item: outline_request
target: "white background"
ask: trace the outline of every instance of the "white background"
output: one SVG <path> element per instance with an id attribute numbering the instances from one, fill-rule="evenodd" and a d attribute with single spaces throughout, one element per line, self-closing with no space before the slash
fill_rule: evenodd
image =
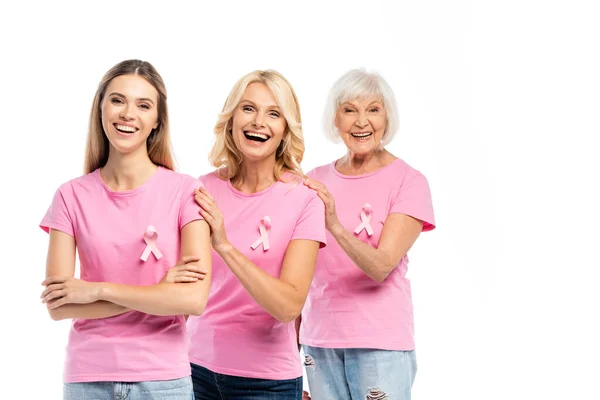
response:
<path id="1" fill-rule="evenodd" d="M 400 133 L 388 149 L 424 173 L 431 184 L 438 229 L 421 236 L 411 253 L 410 278 L 413 284 L 419 369 L 414 386 L 414 399 L 600 399 L 600 347 L 598 271 L 599 178 L 598 148 L 600 97 L 600 15 L 594 1 L 467 1 L 463 0 L 286 2 L 257 0 L 244 2 L 70 2 L 17 1 L 0 5 L 1 81 L 0 106 L 2 143 L 0 212 L 2 347 L 0 362 L 3 399 L 60 399 L 64 352 L 70 321 L 52 322 L 38 299 L 44 274 L 47 236 L 37 227 L 58 185 L 81 174 L 89 111 L 96 87 L 103 73 L 122 59 L 140 58 L 153 63 L 167 83 L 174 146 L 180 171 L 196 176 L 210 171 L 207 157 L 218 112 L 236 79 L 255 69 L 277 69 L 289 79 L 300 98 L 307 151 L 303 165 L 306 171 L 342 155 L 345 148 L 325 141 L 320 122 L 326 95 L 333 82 L 350 68 L 362 66 L 379 71 L 395 89 L 401 117 Z"/>

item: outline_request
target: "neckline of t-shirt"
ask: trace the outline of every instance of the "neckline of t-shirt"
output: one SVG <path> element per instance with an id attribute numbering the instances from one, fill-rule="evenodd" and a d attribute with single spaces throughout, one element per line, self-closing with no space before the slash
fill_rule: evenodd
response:
<path id="1" fill-rule="evenodd" d="M 159 166 L 158 167 L 154 174 L 149 178 L 145 182 L 139 186 L 133 189 L 124 191 L 114 191 L 104 182 L 100 173 L 100 168 L 95 170 L 95 174 L 99 183 L 110 195 L 117 196 L 128 196 L 136 194 L 144 190 L 148 187 L 151 182 L 157 178 L 157 177 L 162 171 L 165 167 Z"/>
<path id="2" fill-rule="evenodd" d="M 253 193 L 249 193 L 243 192 L 237 189 L 231 184 L 231 180 L 227 180 L 227 185 L 230 190 L 235 194 L 239 196 L 246 197 L 255 197 L 263 195 L 273 189 L 276 185 L 290 183 L 288 182 L 279 180 L 274 182 L 266 188 L 260 191 Z M 282 178 L 286 178 L 293 174 L 287 172 L 283 174 Z"/>
<path id="3" fill-rule="evenodd" d="M 391 167 L 394 164 L 401 161 L 401 158 L 397 158 L 387 165 L 374 171 L 365 174 L 357 175 L 346 175 L 337 170 L 336 165 L 336 164 L 338 160 L 333 161 L 331 165 L 332 168 L 335 174 L 340 177 L 344 179 L 358 179 L 372 176 L 382 172 L 387 169 Z"/>

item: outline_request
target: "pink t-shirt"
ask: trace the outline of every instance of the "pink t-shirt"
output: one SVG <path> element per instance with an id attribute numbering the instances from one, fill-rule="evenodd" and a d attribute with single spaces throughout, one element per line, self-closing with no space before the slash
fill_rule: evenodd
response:
<path id="1" fill-rule="evenodd" d="M 199 208 L 193 198 L 193 190 L 202 186 L 201 182 L 191 177 L 160 167 L 144 185 L 130 191 L 114 192 L 105 185 L 98 170 L 63 184 L 56 193 L 50 207 L 40 225 L 47 233 L 51 227 L 75 237 L 80 263 L 80 278 L 92 282 L 108 282 L 141 286 L 157 284 L 170 267 L 176 264 L 180 256 L 180 230 L 186 223 L 203 218 L 198 214 Z M 131 382 L 176 379 L 190 375 L 184 316 L 156 316 L 134 311 L 113 317 L 100 319 L 73 319 L 68 343 L 64 374 L 64 382 L 119 381 Z M 149 226 L 153 226 L 158 234 L 156 245 L 162 256 L 158 261 L 154 253 L 150 253 L 145 262 L 140 259 L 146 248 L 144 234 Z"/>
<path id="2" fill-rule="evenodd" d="M 303 375 L 297 347 L 294 323 L 282 323 L 275 319 L 253 299 L 217 253 L 213 250 L 213 272 L 210 295 L 204 314 L 200 317 L 190 316 L 188 321 L 189 349 L 190 361 L 217 373 L 243 377 L 280 380 L 297 378 Z M 252 194 L 243 193 L 235 189 L 230 182 L 218 178 L 214 172 L 200 178 L 217 203 L 224 216 L 225 227 L 229 241 L 252 262 L 272 276 L 279 277 L 286 249 L 290 241 L 296 239 L 314 240 L 325 244 L 326 234 L 323 203 L 314 191 L 300 183 L 286 183 L 278 181 L 265 190 Z M 261 240 L 260 226 L 265 217 L 269 217 L 271 227 L 268 237 L 269 247 L 266 251 Z M 284 179 L 289 179 L 294 176 L 288 173 Z"/>
<path id="3" fill-rule="evenodd" d="M 404 257 L 383 283 L 378 283 L 365 275 L 354 263 L 328 231 L 328 247 L 319 252 L 316 271 L 302 315 L 300 338 L 301 343 L 315 347 L 330 348 L 369 348 L 393 350 L 414 350 L 413 311 L 410 282 L 406 277 L 408 257 Z M 423 232 L 434 229 L 434 217 L 429 186 L 425 176 L 398 158 L 387 166 L 372 173 L 358 176 L 345 176 L 337 171 L 334 163 L 316 168 L 307 175 L 312 178 L 322 182 L 334 197 L 338 217 L 343 226 L 351 232 L 362 241 L 373 247 L 377 247 L 384 223 L 389 214 L 400 213 L 424 221 Z M 373 231 L 369 237 L 368 230 Z"/>

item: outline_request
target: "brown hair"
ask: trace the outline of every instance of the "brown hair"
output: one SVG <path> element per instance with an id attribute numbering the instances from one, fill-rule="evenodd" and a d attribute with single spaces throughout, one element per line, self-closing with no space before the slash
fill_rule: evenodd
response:
<path id="1" fill-rule="evenodd" d="M 162 78 L 156 70 L 149 62 L 133 59 L 123 61 L 112 67 L 103 77 L 96 91 L 91 109 L 86 147 L 84 167 L 84 173 L 89 173 L 105 165 L 108 160 L 109 150 L 109 143 L 102 126 L 101 106 L 107 87 L 114 78 L 124 75 L 137 75 L 148 81 L 158 91 L 158 125 L 150 134 L 146 142 L 148 154 L 152 162 L 173 171 L 174 165 L 171 147 L 168 116 L 166 88 Z"/>

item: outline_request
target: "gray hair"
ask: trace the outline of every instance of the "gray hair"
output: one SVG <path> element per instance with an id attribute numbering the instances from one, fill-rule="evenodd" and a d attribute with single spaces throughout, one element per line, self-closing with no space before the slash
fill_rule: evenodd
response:
<path id="1" fill-rule="evenodd" d="M 386 111 L 386 128 L 382 140 L 381 146 L 382 148 L 391 142 L 398 129 L 399 123 L 397 107 L 395 97 L 391 88 L 385 80 L 377 72 L 368 72 L 363 68 L 350 70 L 337 80 L 330 90 L 323 117 L 323 122 L 326 136 L 334 142 L 340 142 L 340 135 L 335 123 L 336 115 L 338 110 L 341 105 L 349 101 L 360 99 L 376 98 L 383 102 L 384 107 Z"/>

